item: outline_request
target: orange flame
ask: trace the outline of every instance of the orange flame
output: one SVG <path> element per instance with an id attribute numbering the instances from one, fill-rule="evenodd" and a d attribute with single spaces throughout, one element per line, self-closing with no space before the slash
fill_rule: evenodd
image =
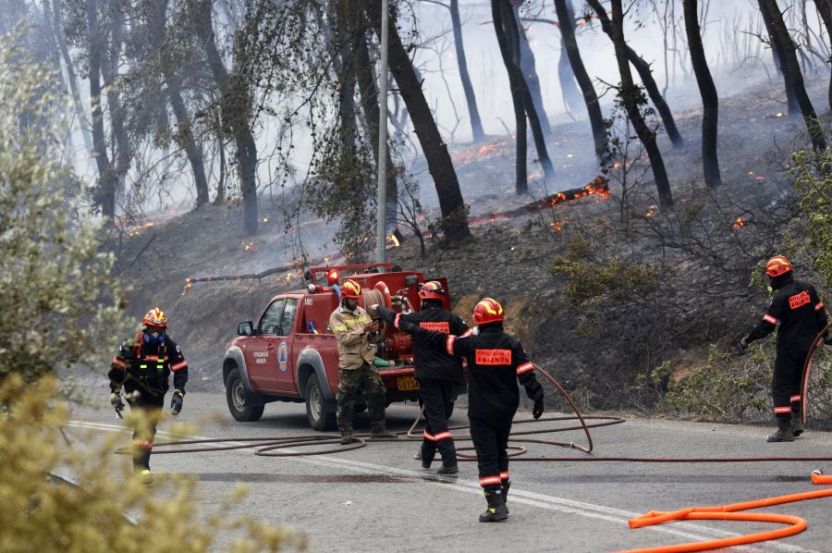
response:
<path id="1" fill-rule="evenodd" d="M 742 217 L 739 217 L 733 222 L 732 227 L 734 229 L 739 229 L 744 228 L 747 224 L 746 220 Z"/>

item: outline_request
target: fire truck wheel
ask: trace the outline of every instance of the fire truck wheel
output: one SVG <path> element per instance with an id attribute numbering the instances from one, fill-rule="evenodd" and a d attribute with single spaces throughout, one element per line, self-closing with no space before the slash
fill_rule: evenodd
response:
<path id="1" fill-rule="evenodd" d="M 245 422 L 251 422 L 259 420 L 262 416 L 264 409 L 264 405 L 253 405 L 245 390 L 239 369 L 235 368 L 230 373 L 226 381 L 226 395 L 228 408 L 233 418 L 238 421 Z"/>
<path id="2" fill-rule="evenodd" d="M 307 380 L 305 388 L 306 409 L 308 422 L 313 429 L 318 431 L 331 430 L 335 428 L 335 415 L 332 409 L 323 396 L 317 376 L 313 374 Z"/>

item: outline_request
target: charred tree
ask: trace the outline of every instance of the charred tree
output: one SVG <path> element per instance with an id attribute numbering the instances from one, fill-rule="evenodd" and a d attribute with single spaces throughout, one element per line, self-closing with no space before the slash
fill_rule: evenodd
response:
<path id="1" fill-rule="evenodd" d="M 113 168 L 116 176 L 117 196 L 119 191 L 124 192 L 126 177 L 132 161 L 132 150 L 126 126 L 126 111 L 122 101 L 122 97 L 118 79 L 118 68 L 123 45 L 124 15 L 121 4 L 116 0 L 111 0 L 107 3 L 110 21 L 110 31 L 104 35 L 109 37 L 109 43 L 102 51 L 103 55 L 101 69 L 110 117 L 111 135 L 114 139 L 115 149 Z M 104 31 L 99 26 L 99 32 Z"/>
<path id="2" fill-rule="evenodd" d="M 389 66 L 406 105 L 436 187 L 442 216 L 442 227 L 447 239 L 451 241 L 457 241 L 470 236 L 466 211 L 455 170 L 446 145 L 440 134 L 412 63 L 400 39 L 392 13 L 389 28 Z M 363 3 L 366 14 L 377 35 L 381 35 L 382 15 L 379 2 L 372 1 Z"/>
<path id="3" fill-rule="evenodd" d="M 816 7 L 822 19 L 827 32 L 827 34 L 830 39 L 830 46 L 832 46 L 832 0 L 815 0 Z M 830 78 L 828 89 L 828 101 L 829 109 L 832 110 L 832 78 Z"/>
<path id="4" fill-rule="evenodd" d="M 702 151 L 704 178 L 707 186 L 713 188 L 721 184 L 721 180 L 717 149 L 718 135 L 718 94 L 706 58 L 699 26 L 697 0 L 683 0 L 683 7 L 685 26 L 692 65 L 701 94 L 703 106 L 702 139 Z"/>
<path id="5" fill-rule="evenodd" d="M 533 52 L 530 47 L 519 17 L 519 5 L 514 5 L 512 17 L 516 24 L 519 49 L 519 65 L 525 80 L 525 84 L 529 91 L 544 137 L 551 136 L 551 129 L 543 103 L 540 81 L 536 69 L 536 61 Z"/>
<path id="6" fill-rule="evenodd" d="M 521 102 L 531 128 L 539 159 L 542 166 L 545 180 L 550 182 L 554 180 L 554 169 L 548 154 L 540 121 L 526 81 L 523 75 L 520 64 L 520 45 L 519 28 L 510 0 L 492 0 L 492 16 L 502 57 L 506 66 L 513 92 Z M 521 138 L 520 129 L 517 129 L 517 140 Z M 523 193 L 527 190 L 521 191 L 518 187 L 517 194 Z M 516 112 L 519 104 L 515 103 Z M 518 155 L 521 150 L 518 144 Z"/>
<path id="7" fill-rule="evenodd" d="M 90 85 L 90 98 L 92 121 L 92 133 L 94 153 L 99 176 L 99 184 L 95 196 L 103 216 L 111 222 L 115 214 L 115 197 L 117 182 L 117 176 L 111 164 L 108 154 L 104 127 L 103 112 L 101 102 L 101 70 L 103 45 L 102 44 L 102 34 L 99 29 L 98 6 L 97 0 L 87 0 L 85 7 L 88 47 L 88 78 Z"/>
<path id="8" fill-rule="evenodd" d="M 784 75 L 783 68 L 783 60 L 784 54 L 781 42 L 774 37 L 774 29 L 771 18 L 765 16 L 765 12 L 763 12 L 763 20 L 769 39 L 769 45 L 772 51 L 772 56 L 777 73 L 782 76 Z M 800 109 L 791 81 L 784 78 L 784 84 L 787 100 L 787 110 L 789 115 L 796 115 Z"/>
<path id="9" fill-rule="evenodd" d="M 473 87 L 468 70 L 467 63 L 462 34 L 460 13 L 459 11 L 458 0 L 450 0 L 449 11 L 450 9 L 453 34 L 458 67 L 467 105 L 474 143 L 482 141 L 485 137 Z"/>
<path id="10" fill-rule="evenodd" d="M 206 53 L 207 61 L 215 82 L 220 91 L 220 112 L 224 134 L 228 134 L 235 141 L 235 155 L 243 199 L 244 217 L 244 228 L 248 234 L 256 234 L 258 227 L 258 206 L 256 180 L 257 150 L 249 120 L 251 100 L 250 91 L 241 76 L 229 74 L 216 44 L 212 19 L 212 2 L 208 0 L 188 0 L 188 5 L 194 30 Z"/>
<path id="11" fill-rule="evenodd" d="M 515 172 L 515 189 L 517 195 L 528 193 L 527 162 L 527 132 L 526 113 L 520 90 L 520 86 L 515 82 L 517 78 L 517 72 L 509 69 L 508 73 L 515 118 L 515 145 L 516 149 Z M 504 62 L 507 68 L 511 65 L 516 66 L 517 62 L 513 59 L 519 56 L 519 51 L 516 55 L 512 50 L 503 27 L 501 12 L 495 5 L 496 0 L 492 0 L 492 8 L 493 18 L 497 39 Z"/>
<path id="12" fill-rule="evenodd" d="M 806 90 L 800 66 L 796 54 L 796 46 L 789 34 L 776 0 L 758 0 L 760 8 L 764 18 L 770 21 L 773 42 L 777 42 L 782 55 L 781 60 L 784 79 L 793 92 L 798 105 L 804 119 L 809 137 L 815 151 L 820 152 L 826 148 L 825 138 L 815 111 Z"/>
<path id="13" fill-rule="evenodd" d="M 575 25 L 574 16 L 571 6 L 571 0 L 555 0 L 555 6 L 559 22 L 564 48 L 568 56 L 571 67 L 581 89 L 587 110 L 593 135 L 596 155 L 602 159 L 607 149 L 607 137 L 599 101 L 591 79 L 588 74 L 583 63 L 575 35 Z"/>
<path id="14" fill-rule="evenodd" d="M 174 62 L 169 53 L 169 49 L 165 47 L 166 37 L 165 26 L 168 0 L 159 0 L 151 3 L 151 40 L 154 45 L 159 45 L 155 52 L 159 57 L 157 61 L 161 69 L 165 82 L 167 95 L 176 118 L 178 127 L 176 141 L 184 149 L 193 173 L 196 193 L 196 209 L 209 202 L 208 182 L 204 166 L 204 159 L 201 147 L 194 138 L 192 127 L 192 119 L 182 96 L 181 79 L 174 69 Z"/>
<path id="15" fill-rule="evenodd" d="M 625 44 L 625 54 L 627 59 L 636 70 L 651 100 L 659 113 L 666 131 L 674 147 L 681 147 L 684 143 L 676 125 L 671 111 L 660 91 L 652 73 L 649 63 L 639 56 L 630 46 Z M 599 0 L 586 0 L 595 12 L 602 26 L 603 32 L 612 38 L 610 18 Z"/>
<path id="16" fill-rule="evenodd" d="M 633 127 L 647 152 L 656 183 L 661 206 L 665 208 L 673 206 L 673 200 L 668 178 L 661 154 L 656 142 L 656 135 L 647 125 L 640 110 L 640 106 L 643 96 L 633 80 L 628 61 L 627 50 L 623 29 L 623 19 L 622 0 L 612 0 L 611 38 L 615 48 L 616 58 L 621 78 L 620 96 Z"/>

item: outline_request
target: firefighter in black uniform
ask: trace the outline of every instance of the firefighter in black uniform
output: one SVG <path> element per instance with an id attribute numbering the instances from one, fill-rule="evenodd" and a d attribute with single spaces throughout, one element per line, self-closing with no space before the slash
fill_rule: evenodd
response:
<path id="1" fill-rule="evenodd" d="M 111 394 L 111 403 L 120 416 L 125 406 L 120 392 L 123 387 L 126 400 L 138 414 L 133 434 L 133 470 L 147 477 L 150 471 L 149 462 L 156 430 L 156 425 L 161 414 L 171 372 L 173 376 L 174 391 L 170 406 L 173 415 L 178 415 L 182 408 L 188 376 L 188 364 L 179 347 L 166 333 L 167 316 L 160 308 L 154 308 L 147 312 L 143 320 L 144 329 L 130 339 L 124 341 L 117 356 L 113 358 L 109 375 Z"/>
<path id="2" fill-rule="evenodd" d="M 424 468 L 429 468 L 438 449 L 442 459 L 442 467 L 437 471 L 441 474 L 458 474 L 457 457 L 453 438 L 448 426 L 448 420 L 452 415 L 454 404 L 454 385 L 464 383 L 462 367 L 460 358 L 431 347 L 423 337 L 416 335 L 413 344 L 415 375 L 420 385 L 419 393 L 427 422 L 421 447 L 421 463 Z M 377 308 L 378 315 L 398 328 L 403 320 L 427 330 L 448 335 L 461 336 L 471 332 L 462 319 L 442 308 L 446 292 L 438 281 L 428 281 L 419 290 L 421 309 L 418 313 L 403 315 L 382 307 Z"/>
<path id="3" fill-rule="evenodd" d="M 777 350 L 772 385 L 774 413 L 778 423 L 778 430 L 767 438 L 769 442 L 783 442 L 792 441 L 804 431 L 801 413 L 803 370 L 808 353 L 817 335 L 827 326 L 827 314 L 815 288 L 811 284 L 794 279 L 792 264 L 786 257 L 778 255 L 770 259 L 765 266 L 774 293 L 769 306 L 760 321 L 749 334 L 740 340 L 739 351 L 744 354 L 749 343 L 768 335 L 780 324 L 777 339 Z"/>
<path id="4" fill-rule="evenodd" d="M 399 322 L 402 330 L 413 333 L 435 347 L 443 347 L 449 355 L 463 356 L 467 361 L 469 374 L 468 383 L 470 432 L 476 450 L 480 481 L 489 507 L 479 518 L 480 522 L 496 522 L 506 520 L 509 514 L 506 503 L 510 482 L 507 446 L 513 418 L 519 403 L 518 378 L 525 388 L 528 397 L 534 401 L 533 416 L 537 420 L 544 412 L 543 391 L 533 372 L 534 366 L 529 360 L 519 340 L 503 331 L 503 309 L 497 301 L 486 297 L 476 305 L 473 315 L 473 323 L 478 326 L 478 332 L 465 337 L 433 333 L 406 322 Z"/>

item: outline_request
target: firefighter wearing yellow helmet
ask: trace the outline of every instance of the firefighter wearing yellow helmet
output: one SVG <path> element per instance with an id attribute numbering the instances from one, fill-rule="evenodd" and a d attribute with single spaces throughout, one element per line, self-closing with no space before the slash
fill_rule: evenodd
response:
<path id="1" fill-rule="evenodd" d="M 341 435 L 340 443 L 345 445 L 354 442 L 352 418 L 357 397 L 362 391 L 367 403 L 367 410 L 371 425 L 371 438 L 395 438 L 394 434 L 385 432 L 385 423 L 386 390 L 377 369 L 373 364 L 377 347 L 374 343 L 378 337 L 379 326 L 358 303 L 361 296 L 361 286 L 355 281 L 347 278 L 340 287 L 341 305 L 330 315 L 329 326 L 336 339 L 339 357 L 339 382 L 336 393 L 337 411 L 337 422 Z"/>
<path id="2" fill-rule="evenodd" d="M 822 301 L 813 285 L 795 279 L 792 263 L 784 256 L 778 255 L 771 258 L 766 265 L 766 274 L 774 291 L 770 304 L 759 322 L 749 334 L 741 339 L 738 348 L 744 354 L 749 343 L 767 336 L 779 325 L 777 337 L 777 349 L 772 384 L 774 415 L 778 424 L 778 430 L 767 438 L 769 442 L 790 442 L 803 433 L 804 427 L 801 414 L 803 370 L 808 353 L 817 335 L 826 327 L 828 318 Z"/>
<path id="3" fill-rule="evenodd" d="M 182 408 L 188 376 L 188 364 L 179 347 L 167 334 L 168 319 L 166 313 L 158 307 L 147 312 L 142 321 L 143 329 L 132 337 L 122 343 L 119 353 L 113 358 L 108 376 L 110 381 L 111 403 L 120 416 L 125 406 L 122 396 L 122 388 L 127 401 L 140 416 L 136 417 L 133 439 L 133 464 L 136 471 L 148 476 L 150 469 L 149 462 L 156 431 L 156 423 L 160 417 L 169 383 L 170 374 L 172 373 L 174 390 L 170 406 L 173 415 L 178 415 Z"/>

